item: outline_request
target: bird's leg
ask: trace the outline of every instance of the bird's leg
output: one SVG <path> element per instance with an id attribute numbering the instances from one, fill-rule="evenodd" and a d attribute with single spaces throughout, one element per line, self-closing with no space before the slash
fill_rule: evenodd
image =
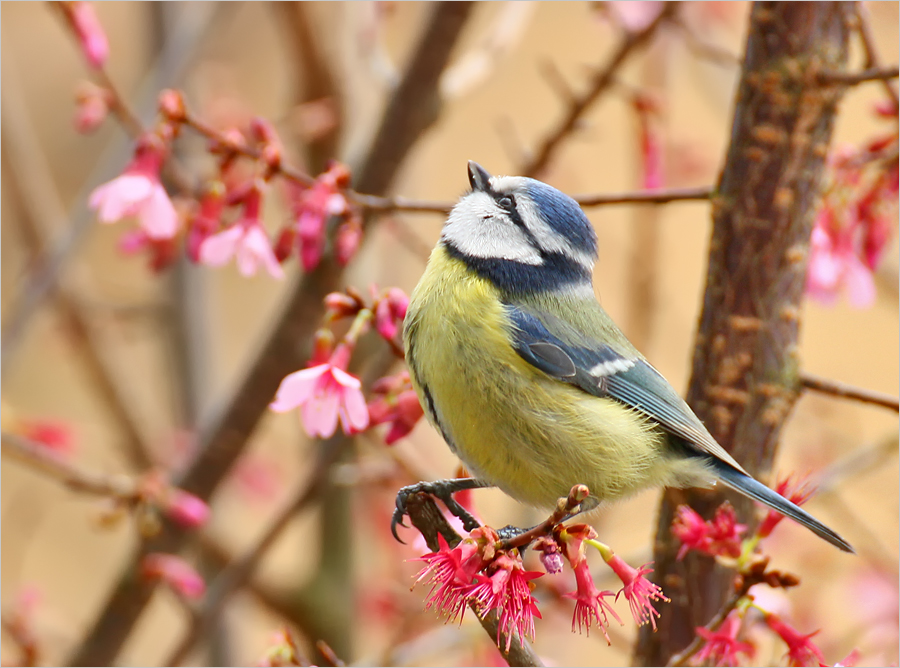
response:
<path id="1" fill-rule="evenodd" d="M 441 500 L 452 514 L 461 520 L 466 531 L 471 531 L 480 526 L 479 521 L 451 496 L 456 492 L 469 489 L 492 487 L 491 483 L 472 478 L 459 478 L 457 479 L 446 479 L 429 482 L 421 482 L 401 488 L 396 496 L 396 508 L 391 519 L 391 531 L 396 540 L 401 541 L 397 533 L 397 525 L 406 526 L 403 522 L 403 517 L 408 514 L 406 507 L 407 501 L 412 495 L 420 493 L 427 493 Z"/>

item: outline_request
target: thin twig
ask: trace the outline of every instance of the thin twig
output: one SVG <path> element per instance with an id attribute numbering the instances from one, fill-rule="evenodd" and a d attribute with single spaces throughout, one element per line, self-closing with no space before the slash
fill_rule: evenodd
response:
<path id="1" fill-rule="evenodd" d="M 85 469 L 67 460 L 48 451 L 46 447 L 32 440 L 16 434 L 4 431 L 2 435 L 2 455 L 15 460 L 58 481 L 71 490 L 88 494 L 125 500 L 134 498 L 137 491 L 137 485 L 133 479 L 123 475 L 106 475 Z"/>
<path id="2" fill-rule="evenodd" d="M 113 141 L 102 153 L 95 169 L 91 171 L 72 200 L 73 204 L 66 215 L 57 222 L 56 228 L 61 230 L 59 240 L 55 242 L 42 271 L 31 277 L 28 284 L 21 290 L 20 297 L 3 319 L 2 345 L 0 349 L 4 372 L 9 366 L 8 361 L 22 342 L 30 320 L 56 283 L 64 266 L 75 251 L 87 231 L 94 223 L 94 214 L 85 207 L 90 191 L 98 184 L 118 174 L 132 152 L 131 137 L 123 136 Z M 180 22 L 142 81 L 136 96 L 141 117 L 151 118 L 156 109 L 156 97 L 161 81 L 168 85 L 177 85 L 184 77 L 196 54 L 200 51 L 212 29 L 234 5 L 227 3 L 202 3 L 196 6 L 209 7 L 198 19 Z M 4 82 L 10 74 L 4 69 Z"/>
<path id="3" fill-rule="evenodd" d="M 829 379 L 806 372 L 802 372 L 800 378 L 801 386 L 807 389 L 835 396 L 873 404 L 888 408 L 896 412 L 900 412 L 900 401 L 897 397 L 884 393 L 857 387 L 842 382 Z"/>
<path id="4" fill-rule="evenodd" d="M 452 548 L 462 539 L 449 524 L 431 497 L 423 493 L 411 497 L 406 505 L 411 523 L 422 534 L 430 550 L 437 551 L 440 547 L 437 537 L 439 533 Z M 500 632 L 498 615 L 494 609 L 487 615 L 480 612 L 474 602 L 470 601 L 469 606 L 489 636 L 510 666 L 540 666 L 544 665 L 527 640 L 514 636 L 508 639 L 506 634 Z M 509 650 L 506 649 L 506 641 L 510 641 Z"/>
<path id="5" fill-rule="evenodd" d="M 280 317 L 271 329 L 268 338 L 253 355 L 246 374 L 201 424 L 198 455 L 178 481 L 180 487 L 204 500 L 209 499 L 245 447 L 248 439 L 285 374 L 302 366 L 308 349 L 297 343 L 309 341 L 322 316 L 324 295 L 339 288 L 342 270 L 326 257 L 315 271 L 304 275 L 285 300 Z M 355 173 L 361 190 L 381 195 L 387 191 L 408 151 L 434 118 L 431 114 L 423 117 L 415 116 L 432 103 L 437 81 L 464 26 L 471 10 L 471 4 L 459 2 L 435 3 L 417 49 L 411 54 L 409 67 L 400 86 L 385 111 L 370 150 Z M 104 607 L 68 663 L 83 665 L 107 665 L 112 663 L 152 596 L 153 588 L 134 581 L 134 566 L 147 550 L 177 552 L 185 542 L 186 535 L 167 526 L 152 544 L 140 547 L 128 560 Z M 373 235 L 365 235 L 363 244 Z"/>
<path id="6" fill-rule="evenodd" d="M 855 12 L 855 26 L 862 43 L 865 56 L 864 67 L 867 69 L 876 69 L 880 68 L 880 58 L 876 50 L 874 38 L 871 32 L 867 10 L 861 1 L 857 1 L 854 6 Z M 889 80 L 884 79 L 882 84 L 889 97 L 892 99 L 895 105 L 900 105 L 900 98 L 897 91 Z"/>
<path id="7" fill-rule="evenodd" d="M 666 3 L 657 18 L 646 27 L 638 32 L 626 32 L 621 42 L 606 65 L 596 73 L 587 91 L 571 100 L 561 122 L 545 136 L 531 159 L 521 166 L 519 173 L 531 177 L 546 167 L 559 145 L 576 127 L 579 120 L 589 107 L 614 83 L 617 73 L 625 61 L 649 41 L 661 25 L 675 15 L 679 3 Z"/>
<path id="8" fill-rule="evenodd" d="M 888 67 L 871 68 L 856 72 L 820 72 L 819 79 L 824 83 L 831 83 L 849 85 L 857 85 L 865 82 L 878 81 L 884 81 L 900 77 L 900 68 L 896 66 Z"/>
<path id="9" fill-rule="evenodd" d="M 558 524 L 573 514 L 579 512 L 577 509 L 587 496 L 586 492 L 587 488 L 581 485 L 572 488 L 567 498 L 560 498 L 555 509 L 547 519 L 529 530 L 521 533 L 512 538 L 501 541 L 501 549 L 507 550 L 529 545 L 540 536 L 549 535 Z"/>
<path id="10" fill-rule="evenodd" d="M 320 495 L 327 484 L 329 470 L 349 442 L 345 436 L 337 436 L 321 445 L 319 460 L 311 472 L 307 482 L 277 514 L 267 530 L 243 555 L 234 561 L 218 575 L 206 594 L 203 607 L 187 632 L 164 665 L 177 666 L 183 662 L 196 643 L 211 629 L 222 612 L 229 597 L 249 579 L 264 556 L 294 517 Z"/>
<path id="11" fill-rule="evenodd" d="M 713 632 L 719 628 L 728 616 L 737 606 L 746 595 L 750 588 L 747 584 L 754 585 L 758 583 L 747 578 L 739 591 L 732 594 L 722 607 L 715 615 L 705 626 L 706 629 Z M 703 637 L 697 634 L 688 646 L 680 652 L 672 656 L 667 664 L 670 666 L 684 666 L 701 648 L 706 641 Z"/>
<path id="12" fill-rule="evenodd" d="M 27 114 L 22 106 L 15 82 L 6 78 L 6 94 L 2 101 L 2 114 L 6 131 L 2 149 L 9 165 L 8 175 L 13 197 L 20 210 L 19 221 L 27 233 L 22 236 L 34 258 L 42 260 L 35 265 L 35 274 L 42 274 L 47 271 L 46 251 L 43 237 L 53 225 L 53 221 L 62 219 L 65 214 L 48 165 Z M 66 284 L 57 286 L 53 293 L 56 308 L 66 327 L 67 332 L 79 346 L 92 383 L 113 417 L 123 436 L 123 449 L 133 466 L 139 469 L 148 468 L 152 463 L 151 448 L 144 437 L 134 410 L 136 403 L 132 397 L 131 386 L 122 380 L 121 371 L 114 362 L 107 345 L 97 335 L 72 292 L 72 286 L 78 276 L 70 276 Z"/>

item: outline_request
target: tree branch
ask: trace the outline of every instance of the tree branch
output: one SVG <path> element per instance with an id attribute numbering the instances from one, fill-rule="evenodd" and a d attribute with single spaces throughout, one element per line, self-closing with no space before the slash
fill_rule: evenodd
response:
<path id="1" fill-rule="evenodd" d="M 827 84 L 833 83 L 847 85 L 855 85 L 866 82 L 877 81 L 886 81 L 900 77 L 900 68 L 893 66 L 894 67 L 876 68 L 871 68 L 856 72 L 822 72 L 819 76 L 820 81 Z"/>
<path id="2" fill-rule="evenodd" d="M 124 475 L 109 476 L 84 469 L 48 451 L 46 447 L 20 435 L 4 431 L 2 435 L 2 453 L 4 458 L 8 457 L 17 461 L 58 481 L 73 491 L 100 496 L 126 500 L 136 498 L 137 486 L 134 480 Z"/>
<path id="3" fill-rule="evenodd" d="M 431 497 L 425 494 L 411 496 L 407 503 L 407 509 L 411 524 L 422 534 L 429 548 L 433 551 L 438 551 L 440 547 L 437 537 L 439 533 L 450 547 L 455 547 L 462 539 L 450 525 Z M 514 636 L 510 640 L 510 650 L 506 650 L 507 637 L 505 633 L 499 633 L 499 618 L 495 610 L 487 615 L 481 614 L 473 602 L 469 602 L 469 606 L 492 641 L 510 666 L 540 666 L 544 665 L 529 643 Z"/>
<path id="4" fill-rule="evenodd" d="M 712 206 L 714 220 L 704 301 L 696 341 L 688 402 L 716 439 L 754 476 L 765 476 L 771 466 L 782 427 L 796 399 L 800 385 L 797 349 L 808 245 L 838 101 L 845 88 L 820 86 L 818 71 L 840 71 L 845 64 L 849 37 L 846 16 L 852 9 L 851 3 L 805 3 L 755 2 L 753 6 L 727 158 Z M 695 638 L 695 628 L 709 620 L 729 597 L 733 574 L 702 555 L 690 554 L 678 561 L 679 543 L 669 531 L 679 503 L 689 503 L 703 516 L 711 516 L 724 497 L 719 493 L 697 490 L 669 491 L 663 497 L 656 530 L 654 581 L 664 584 L 672 602 L 661 607 L 657 634 L 641 628 L 635 659 L 635 665 L 664 665 Z M 750 502 L 728 495 L 743 518 L 753 523 Z"/>
<path id="5" fill-rule="evenodd" d="M 21 213 L 20 221 L 25 232 L 23 236 L 31 254 L 37 261 L 26 285 L 34 285 L 48 269 L 49 263 L 43 238 L 54 222 L 65 218 L 65 213 L 47 164 L 14 81 L 6 80 L 7 95 L 2 100 L 2 114 L 6 130 L 2 150 L 9 167 L 8 174 L 13 196 Z M 105 343 L 98 338 L 90 321 L 71 292 L 77 276 L 70 276 L 70 281 L 52 290 L 56 309 L 68 332 L 79 346 L 90 380 L 121 432 L 123 449 L 131 463 L 136 469 L 145 469 L 152 464 L 151 450 L 143 435 L 133 408 L 135 403 L 130 396 L 130 386 L 124 383 Z"/>
<path id="6" fill-rule="evenodd" d="M 855 27 L 862 43 L 865 56 L 864 67 L 867 69 L 876 69 L 880 68 L 880 58 L 876 49 L 874 39 L 871 32 L 868 13 L 864 5 L 861 1 L 856 1 L 854 8 L 854 12 L 852 17 L 855 22 Z M 883 87 L 888 95 L 893 101 L 895 105 L 900 104 L 900 98 L 897 91 L 889 80 L 883 80 Z"/>
<path id="7" fill-rule="evenodd" d="M 41 272 L 32 276 L 21 292 L 22 296 L 3 318 L 2 344 L 0 348 L 3 374 L 11 366 L 10 361 L 21 343 L 31 318 L 56 284 L 62 269 L 76 250 L 84 235 L 94 224 L 95 216 L 86 206 L 88 196 L 96 184 L 107 180 L 118 173 L 133 151 L 129 136 L 123 136 L 110 144 L 97 161 L 98 167 L 92 170 L 75 196 L 66 216 L 56 222 L 55 228 L 63 230 L 58 241 L 54 245 Z M 156 98 L 161 81 L 174 86 L 182 80 L 189 66 L 205 42 L 206 37 L 231 5 L 227 3 L 208 3 L 209 9 L 197 20 L 180 22 L 141 83 L 137 97 L 141 117 L 152 117 L 156 110 Z"/>
<path id="8" fill-rule="evenodd" d="M 564 139 L 574 131 L 578 121 L 591 105 L 612 86 L 621 67 L 631 56 L 648 43 L 660 26 L 674 15 L 678 8 L 678 3 L 665 3 L 658 17 L 645 28 L 637 32 L 626 32 L 621 42 L 606 65 L 596 73 L 587 91 L 568 100 L 568 107 L 558 125 L 547 134 L 531 158 L 517 170 L 520 175 L 535 176 L 545 169 L 553 155 Z"/>
<path id="9" fill-rule="evenodd" d="M 267 340 L 253 356 L 249 369 L 233 391 L 201 426 L 199 454 L 178 482 L 178 486 L 207 501 L 240 454 L 283 377 L 304 364 L 313 332 L 322 318 L 324 296 L 339 287 L 343 270 L 330 258 L 325 258 L 315 271 L 303 276 L 286 299 L 284 307 Z M 471 10 L 471 4 L 466 2 L 441 2 L 434 6 L 418 47 L 411 55 L 409 66 L 383 117 L 370 152 L 357 171 L 357 188 L 380 195 L 389 188 L 407 152 L 435 116 L 420 113 L 433 99 L 439 76 Z M 150 599 L 154 588 L 132 576 L 136 565 L 147 551 L 177 552 L 186 540 L 185 533 L 168 524 L 158 537 L 138 549 L 127 562 L 110 598 L 81 645 L 70 659 L 71 665 L 108 665 L 112 663 Z"/>
<path id="10" fill-rule="evenodd" d="M 244 585 L 267 552 L 295 516 L 318 498 L 327 485 L 330 468 L 350 443 L 350 439 L 339 434 L 328 441 L 318 444 L 320 450 L 319 458 L 310 475 L 307 482 L 277 514 L 264 534 L 241 556 L 223 570 L 208 589 L 202 608 L 194 618 L 189 629 L 164 665 L 177 666 L 182 663 L 198 641 L 213 629 L 231 594 Z"/>
<path id="11" fill-rule="evenodd" d="M 888 394 L 857 387 L 837 381 L 829 379 L 806 372 L 802 372 L 800 376 L 801 385 L 806 389 L 835 396 L 873 404 L 888 408 L 896 412 L 900 412 L 900 400 Z"/>

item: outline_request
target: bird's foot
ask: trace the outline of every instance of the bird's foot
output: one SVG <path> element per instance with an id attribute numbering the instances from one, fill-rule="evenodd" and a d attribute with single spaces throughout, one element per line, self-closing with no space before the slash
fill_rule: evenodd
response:
<path id="1" fill-rule="evenodd" d="M 421 482 L 401 488 L 396 496 L 396 507 L 391 519 L 391 532 L 395 539 L 402 543 L 397 533 L 397 526 L 406 526 L 402 519 L 408 514 L 407 505 L 409 498 L 415 494 L 424 493 L 431 495 L 441 500 L 452 514 L 461 520 L 466 531 L 471 531 L 481 526 L 480 522 L 451 496 L 456 492 L 485 486 L 483 482 L 470 478 L 461 478 L 459 479 L 447 479 L 430 482 Z"/>

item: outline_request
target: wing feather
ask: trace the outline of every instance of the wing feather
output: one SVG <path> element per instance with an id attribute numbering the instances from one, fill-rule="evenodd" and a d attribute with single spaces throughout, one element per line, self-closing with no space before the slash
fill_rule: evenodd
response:
<path id="1" fill-rule="evenodd" d="M 513 325 L 513 344 L 518 354 L 532 365 L 556 379 L 576 386 L 594 396 L 612 398 L 652 418 L 665 430 L 682 439 L 701 453 L 716 457 L 743 472 L 743 468 L 719 445 L 686 403 L 658 371 L 637 354 L 623 354 L 607 344 L 588 336 L 551 314 L 531 308 L 507 305 Z"/>

